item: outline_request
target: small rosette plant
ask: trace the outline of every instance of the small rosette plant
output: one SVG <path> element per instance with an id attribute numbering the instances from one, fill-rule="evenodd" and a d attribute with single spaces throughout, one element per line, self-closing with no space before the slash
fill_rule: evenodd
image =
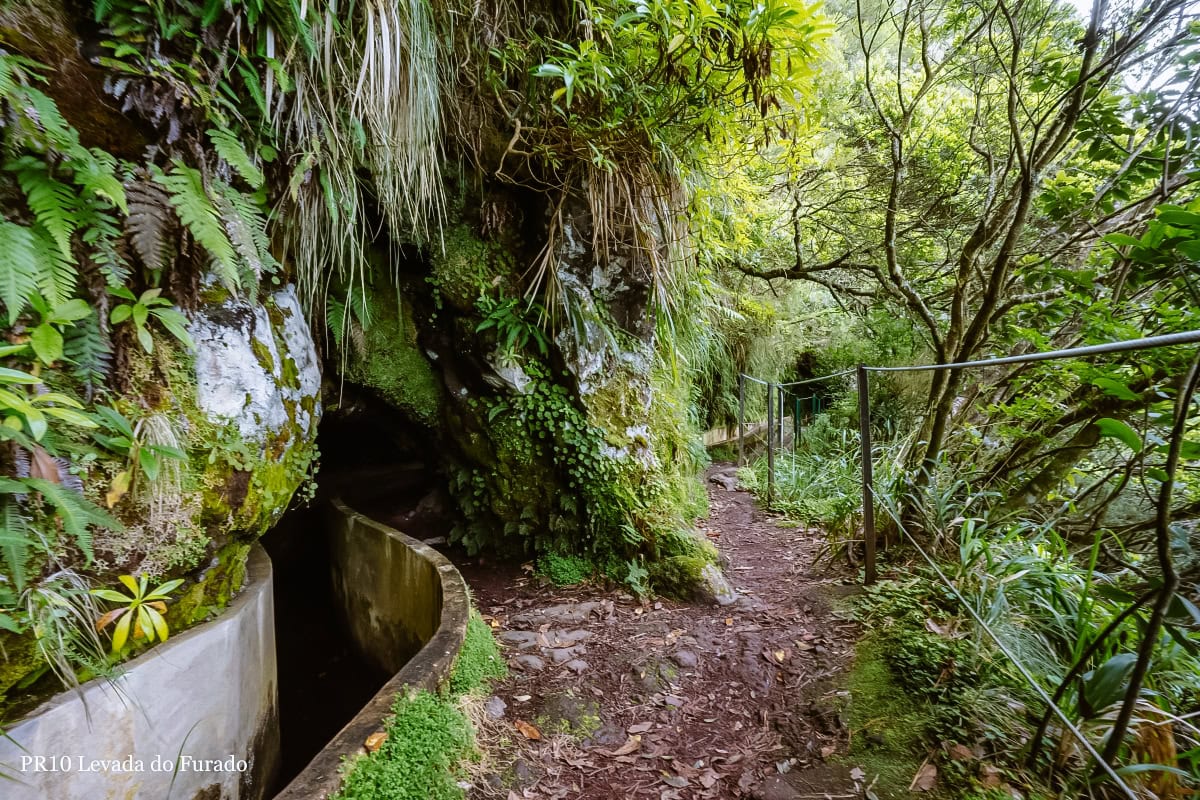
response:
<path id="1" fill-rule="evenodd" d="M 181 579 L 169 580 L 148 592 L 148 580 L 146 576 L 136 579 L 130 575 L 123 575 L 118 578 L 130 592 L 129 596 L 110 589 L 93 589 L 90 593 L 100 598 L 121 605 L 98 618 L 95 629 L 102 631 L 112 624 L 116 624 L 112 637 L 112 652 L 117 655 L 124 649 L 130 638 L 131 632 L 134 640 L 143 639 L 150 643 L 157 639 L 164 642 L 169 636 L 169 629 L 165 619 L 166 603 L 171 593 L 183 583 Z"/>

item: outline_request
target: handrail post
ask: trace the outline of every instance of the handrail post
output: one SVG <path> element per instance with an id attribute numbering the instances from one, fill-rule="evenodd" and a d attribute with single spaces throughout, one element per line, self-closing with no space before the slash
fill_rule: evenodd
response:
<path id="1" fill-rule="evenodd" d="M 766 391 L 767 411 L 766 441 L 767 447 L 767 508 L 770 509 L 773 503 L 774 487 L 774 418 L 773 414 L 775 387 L 773 383 L 768 382 Z"/>
<path id="2" fill-rule="evenodd" d="M 865 553 L 865 585 L 872 585 L 876 579 L 876 534 L 874 518 L 873 476 L 868 373 L 866 366 L 860 363 L 857 368 L 857 383 L 862 469 L 863 521 Z"/>
<path id="3" fill-rule="evenodd" d="M 801 412 L 801 400 L 799 396 L 795 396 L 793 403 L 793 446 L 792 450 L 794 456 L 800 443 L 800 439 L 802 431 Z"/>
<path id="4" fill-rule="evenodd" d="M 738 379 L 738 458 L 737 463 L 739 467 L 745 466 L 744 445 L 745 400 L 745 375 L 739 372 Z"/>
<path id="5" fill-rule="evenodd" d="M 782 386 L 778 390 L 778 399 L 777 406 L 779 435 L 778 444 L 781 454 L 784 448 L 786 416 L 784 411 L 786 396 L 786 391 Z"/>

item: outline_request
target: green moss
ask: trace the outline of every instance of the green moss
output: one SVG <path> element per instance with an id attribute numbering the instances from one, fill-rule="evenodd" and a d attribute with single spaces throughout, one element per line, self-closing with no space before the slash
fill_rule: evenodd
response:
<path id="1" fill-rule="evenodd" d="M 492 290 L 497 279 L 504 285 L 513 272 L 513 257 L 502 247 L 490 245 L 481 239 L 464 223 L 444 230 L 444 247 L 435 249 L 431 262 L 432 272 L 429 281 L 443 300 L 459 311 L 468 312 L 473 309 L 476 299 L 485 291 Z"/>
<path id="2" fill-rule="evenodd" d="M 270 347 L 256 336 L 251 335 L 250 340 L 251 349 L 260 365 L 269 373 L 275 373 L 275 360 Z"/>
<path id="3" fill-rule="evenodd" d="M 848 676 L 851 749 L 845 760 L 849 766 L 860 766 L 866 772 L 868 781 L 879 778 L 873 789 L 881 800 L 910 797 L 908 786 L 927 755 L 926 738 L 934 724 L 934 714 L 930 704 L 898 683 L 888 662 L 886 644 L 882 636 L 871 634 L 859 643 L 854 664 Z"/>
<path id="4" fill-rule="evenodd" d="M 576 696 L 571 690 L 566 692 L 551 694 L 545 700 L 541 710 L 534 718 L 534 724 L 545 735 L 567 735 L 580 739 L 591 736 L 601 727 L 600 708 L 598 703 L 593 699 Z"/>
<path id="5" fill-rule="evenodd" d="M 707 563 L 716 563 L 719 555 L 717 550 L 713 544 L 700 536 L 690 529 L 669 529 L 660 533 L 656 541 L 657 554 L 662 557 L 683 556 L 705 559 Z"/>
<path id="6" fill-rule="evenodd" d="M 703 569 L 712 562 L 702 556 L 670 556 L 654 560 L 648 561 L 646 566 L 651 587 L 659 594 L 680 599 L 690 599 L 700 581 Z"/>
<path id="7" fill-rule="evenodd" d="M 45 668 L 45 663 L 40 655 L 32 631 L 18 634 L 7 631 L 0 631 L 0 677 L 0 719 L 4 718 L 10 692 L 28 677 Z"/>
<path id="8" fill-rule="evenodd" d="M 457 800 L 465 795 L 457 784 L 454 773 L 455 765 L 474 752 L 473 734 L 469 722 L 462 713 L 444 698 L 423 691 L 399 697 L 393 707 L 393 716 L 386 726 L 387 737 L 378 751 L 348 762 L 343 786 L 335 797 L 339 800 Z"/>
<path id="9" fill-rule="evenodd" d="M 536 560 L 536 571 L 548 579 L 556 586 L 569 586 L 581 583 L 588 579 L 595 571 L 594 563 L 583 557 L 575 555 L 567 555 L 551 552 L 543 555 Z"/>
<path id="10" fill-rule="evenodd" d="M 463 645 L 455 661 L 449 680 L 449 688 L 452 694 L 462 694 L 470 692 L 485 685 L 488 681 L 502 679 L 507 675 L 507 667 L 489 626 L 473 608 L 469 618 Z"/>
<path id="11" fill-rule="evenodd" d="M 246 576 L 246 567 L 251 547 L 249 543 L 235 542 L 227 545 L 217 553 L 213 565 L 201 573 L 198 580 L 193 584 L 169 606 L 169 623 L 175 632 L 214 616 L 227 606 L 230 600 L 244 585 Z"/>
<path id="12" fill-rule="evenodd" d="M 374 292 L 368 295 L 369 321 L 363 332 L 364 347 L 355 350 L 347 365 L 346 376 L 354 382 L 374 390 L 389 404 L 407 413 L 415 420 L 431 426 L 436 423 L 442 400 L 441 386 L 428 360 L 417 344 L 417 333 L 410 309 L 397 301 L 394 294 Z"/>

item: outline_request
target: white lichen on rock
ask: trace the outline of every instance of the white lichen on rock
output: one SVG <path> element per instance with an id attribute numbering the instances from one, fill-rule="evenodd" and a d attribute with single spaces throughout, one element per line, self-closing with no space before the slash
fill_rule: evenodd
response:
<path id="1" fill-rule="evenodd" d="M 270 310 L 264 303 L 233 297 L 198 311 L 187 329 L 196 343 L 195 362 L 198 407 L 216 424 L 234 424 L 243 440 L 261 444 L 274 435 L 282 434 L 294 424 L 297 438 L 309 438 L 314 432 L 319 416 L 320 371 L 315 346 L 296 297 L 294 288 L 290 285 L 272 294 L 267 301 L 283 321 L 273 326 Z M 289 359 L 294 369 L 284 367 Z"/>

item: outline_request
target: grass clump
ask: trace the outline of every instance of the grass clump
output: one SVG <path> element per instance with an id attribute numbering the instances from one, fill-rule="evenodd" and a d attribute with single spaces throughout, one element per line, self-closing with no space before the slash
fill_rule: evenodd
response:
<path id="1" fill-rule="evenodd" d="M 336 796 L 339 800 L 456 800 L 464 796 L 455 779 L 455 766 L 460 760 L 470 757 L 474 749 L 474 736 L 466 717 L 445 697 L 424 691 L 398 697 L 393 707 L 394 716 L 386 727 L 387 738 L 377 752 L 355 761 L 347 774 L 342 788 Z"/>
<path id="2" fill-rule="evenodd" d="M 482 686 L 490 680 L 503 679 L 507 673 L 507 667 L 496 642 L 488 625 L 476 611 L 472 610 L 467 626 L 463 645 L 452 670 L 449 683 L 450 692 L 455 695 L 465 694 Z"/>
<path id="3" fill-rule="evenodd" d="M 506 674 L 506 666 L 488 625 L 473 608 L 468 621 L 464 642 L 444 689 L 436 694 L 423 690 L 398 696 L 393 706 L 393 715 L 385 726 L 386 739 L 378 751 L 347 763 L 343 786 L 333 800 L 460 800 L 465 795 L 457 780 L 463 775 L 462 762 L 479 758 L 472 725 L 463 711 L 463 698 Z"/>

